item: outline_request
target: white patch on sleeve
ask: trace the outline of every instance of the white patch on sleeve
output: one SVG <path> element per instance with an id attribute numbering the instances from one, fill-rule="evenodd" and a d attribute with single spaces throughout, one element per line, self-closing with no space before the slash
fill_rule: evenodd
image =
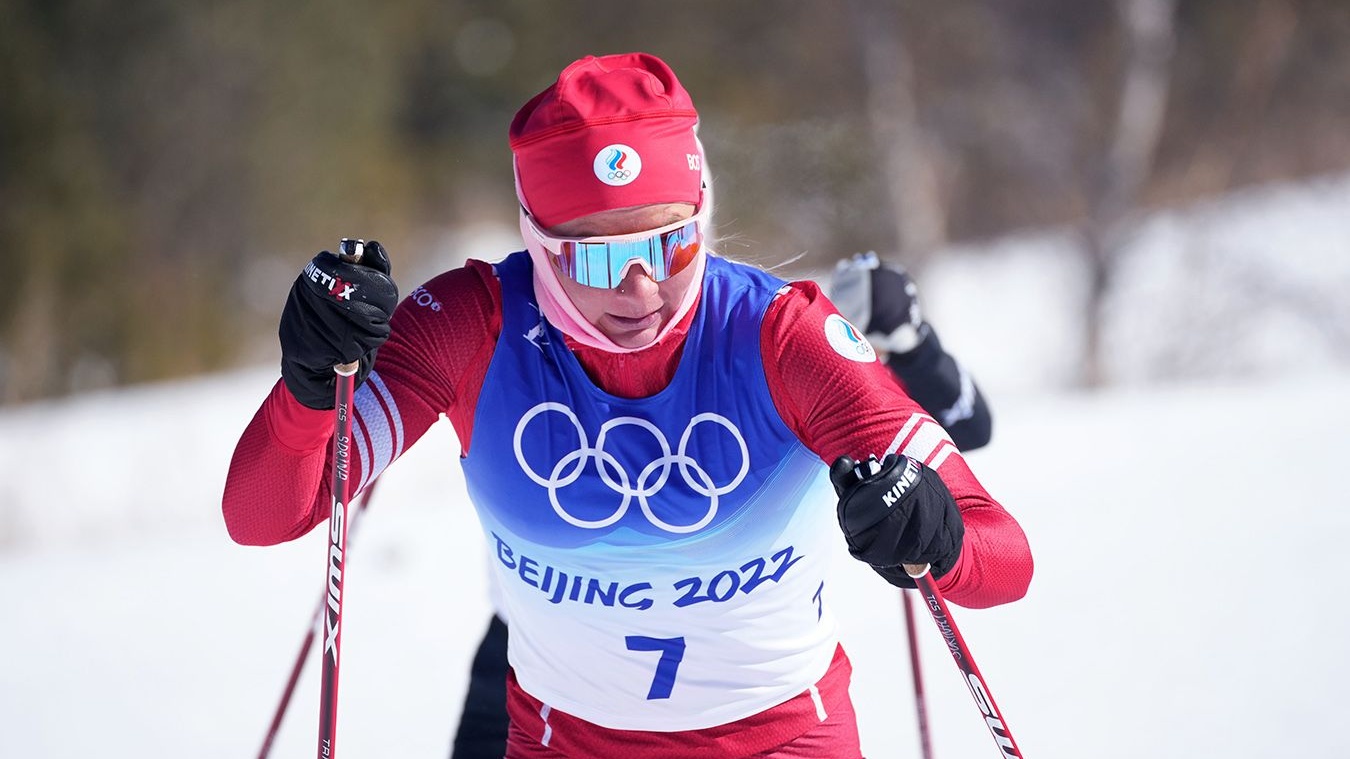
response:
<path id="1" fill-rule="evenodd" d="M 910 416 L 886 451 L 888 453 L 898 453 L 920 461 L 930 468 L 936 470 L 949 458 L 954 455 L 961 460 L 959 452 L 946 430 L 929 415 L 916 413 Z"/>
<path id="2" fill-rule="evenodd" d="M 854 326 L 841 316 L 837 314 L 831 314 L 825 319 L 824 326 L 825 334 L 830 345 L 838 354 L 850 360 L 862 363 L 871 363 L 877 361 L 877 354 L 865 337 Z"/>
<path id="3" fill-rule="evenodd" d="M 401 455 L 405 436 L 400 412 L 389 390 L 377 372 L 372 371 L 365 382 L 356 391 L 353 398 L 355 417 L 353 433 L 363 470 L 362 478 L 357 487 L 363 490 L 395 460 Z"/>

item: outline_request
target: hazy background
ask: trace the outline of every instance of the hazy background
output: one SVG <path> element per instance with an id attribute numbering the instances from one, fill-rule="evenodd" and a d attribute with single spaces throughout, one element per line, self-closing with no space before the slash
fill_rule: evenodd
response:
<path id="1" fill-rule="evenodd" d="M 0 404 L 276 360 L 275 322 L 287 285 L 310 255 L 345 235 L 380 239 L 391 249 L 402 291 L 470 256 L 496 259 L 518 244 L 506 128 L 516 108 L 582 54 L 647 50 L 668 59 L 694 97 L 718 194 L 722 252 L 801 275 L 855 249 L 876 249 L 919 269 L 958 245 L 1054 226 L 1073 236 L 1082 265 L 1068 284 L 1081 289 L 1075 382 L 1106 383 L 1103 309 L 1116 287 L 1116 251 L 1133 236 L 1139 211 L 1182 208 L 1237 189 L 1344 172 L 1350 163 L 1350 5 L 1340 0 L 1006 0 L 1002 2 L 822 2 L 427 0 L 281 3 L 264 0 L 0 0 L 0 239 L 5 240 L 5 297 L 0 299 Z M 1328 308 L 1297 287 L 1257 281 L 1251 297 L 1304 306 L 1306 320 L 1326 322 Z M 1350 352 L 1344 325 L 1328 338 L 1341 357 Z"/>
<path id="2" fill-rule="evenodd" d="M 313 252 L 351 234 L 388 243 L 403 292 L 469 256 L 494 260 L 519 246 L 505 132 L 513 110 L 581 54 L 648 50 L 670 60 L 700 107 L 725 253 L 794 276 L 824 277 L 835 257 L 870 247 L 917 270 L 926 313 L 991 399 L 994 443 L 968 458 L 976 474 L 1026 527 L 1038 567 L 1027 599 L 989 611 L 954 610 L 1027 757 L 1337 756 L 1344 752 L 1337 703 L 1350 669 L 1350 582 L 1337 567 L 1349 521 L 1343 471 L 1350 444 L 1350 4 L 1336 0 L 893 2 L 333 2 L 0 2 L 0 283 L 0 756 L 249 756 L 256 752 L 323 582 L 321 535 L 265 550 L 233 546 L 219 518 L 219 498 L 232 444 L 277 375 L 276 322 L 288 285 Z M 389 473 L 351 554 L 339 734 L 344 756 L 444 757 L 486 608 L 482 539 L 463 495 L 453 435 L 443 421 Z M 855 667 L 854 693 L 869 759 L 918 756 L 896 593 L 845 559 L 835 598 Z M 994 754 L 992 744 L 929 621 L 919 619 L 938 759 Z M 274 756 L 313 755 L 318 689 L 311 660 Z"/>

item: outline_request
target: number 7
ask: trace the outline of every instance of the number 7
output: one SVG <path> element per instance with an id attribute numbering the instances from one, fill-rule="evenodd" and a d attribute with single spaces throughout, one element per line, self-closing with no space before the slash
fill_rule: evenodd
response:
<path id="1" fill-rule="evenodd" d="M 685 642 L 683 637 L 671 638 L 656 638 L 645 636 L 627 636 L 625 640 L 627 649 L 634 651 L 660 651 L 662 655 L 658 663 L 653 681 L 647 696 L 647 700 L 665 699 L 670 697 L 676 676 L 676 671 L 685 653 Z"/>

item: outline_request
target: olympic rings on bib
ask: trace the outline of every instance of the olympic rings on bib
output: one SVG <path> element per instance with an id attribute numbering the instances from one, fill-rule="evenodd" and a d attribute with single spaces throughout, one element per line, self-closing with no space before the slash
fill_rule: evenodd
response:
<path id="1" fill-rule="evenodd" d="M 634 496 L 649 523 L 666 532 L 680 534 L 696 532 L 709 524 L 718 513 L 719 496 L 735 491 L 749 473 L 749 451 L 740 430 L 728 419 L 715 413 L 701 413 L 690 419 L 681 436 L 677 449 L 672 452 L 670 442 L 659 428 L 645 419 L 627 416 L 610 419 L 602 425 L 593 448 L 575 412 L 565 404 L 545 401 L 529 409 L 516 424 L 513 442 L 517 462 L 530 480 L 547 489 L 553 510 L 567 523 L 583 529 L 602 529 L 620 520 L 627 512 Z M 562 456 L 547 476 L 541 475 L 525 460 L 522 445 L 524 431 L 531 420 L 546 412 L 557 412 L 569 419 L 576 430 L 579 443 L 578 448 Z M 696 426 L 706 422 L 720 425 L 732 435 L 739 447 L 741 463 L 738 473 L 728 484 L 718 486 L 708 473 L 688 452 L 690 438 Z M 570 514 L 559 501 L 558 490 L 577 481 L 591 459 L 595 459 L 600 481 L 623 498 L 613 513 L 601 519 L 585 520 Z M 687 525 L 671 524 L 656 515 L 649 500 L 664 488 L 675 465 L 685 485 L 693 491 L 709 498 L 709 509 L 699 520 Z M 614 430 L 623 426 L 633 426 L 648 431 L 659 445 L 662 455 L 647 464 L 633 477 L 605 447 L 606 438 Z"/>

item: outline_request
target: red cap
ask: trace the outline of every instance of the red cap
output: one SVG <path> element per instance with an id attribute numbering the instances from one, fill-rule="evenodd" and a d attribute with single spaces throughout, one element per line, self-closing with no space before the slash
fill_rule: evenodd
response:
<path id="1" fill-rule="evenodd" d="M 685 202 L 697 205 L 701 198 L 702 152 L 696 136 L 698 116 L 691 99 L 668 65 L 649 53 L 583 57 L 563 70 L 555 83 L 523 105 L 510 127 L 510 145 L 514 154 L 519 200 L 543 227 L 552 227 L 579 217 L 606 210 L 659 203 Z"/>

